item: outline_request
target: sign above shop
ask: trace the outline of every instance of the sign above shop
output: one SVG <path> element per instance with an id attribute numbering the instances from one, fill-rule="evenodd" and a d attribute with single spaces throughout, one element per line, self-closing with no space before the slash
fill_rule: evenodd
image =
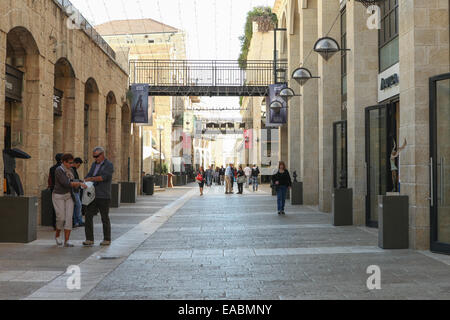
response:
<path id="1" fill-rule="evenodd" d="M 378 102 L 381 102 L 391 98 L 399 94 L 400 90 L 399 82 L 400 84 L 399 73 L 399 63 L 398 63 L 381 73 L 378 77 Z"/>
<path id="2" fill-rule="evenodd" d="M 22 91 L 23 73 L 19 70 L 7 64 L 6 63 L 5 95 L 7 99 L 9 99 L 17 101 L 21 101 L 22 99 Z"/>

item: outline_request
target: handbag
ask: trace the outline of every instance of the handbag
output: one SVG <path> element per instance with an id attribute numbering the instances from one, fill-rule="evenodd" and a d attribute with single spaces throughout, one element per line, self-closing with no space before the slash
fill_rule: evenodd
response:
<path id="1" fill-rule="evenodd" d="M 237 179 L 237 183 L 245 183 L 246 179 L 246 177 L 244 176 L 239 176 Z"/>
<path id="2" fill-rule="evenodd" d="M 203 176 L 199 173 L 196 178 L 197 182 L 199 183 L 203 182 Z"/>

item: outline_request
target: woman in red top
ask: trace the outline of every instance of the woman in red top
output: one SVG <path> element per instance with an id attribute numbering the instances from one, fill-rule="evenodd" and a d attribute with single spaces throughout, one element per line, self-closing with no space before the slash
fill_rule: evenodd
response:
<path id="1" fill-rule="evenodd" d="M 203 196 L 203 191 L 205 180 L 205 172 L 203 168 L 204 167 L 200 167 L 199 171 L 197 175 L 196 180 L 199 185 L 200 191 L 200 196 Z"/>

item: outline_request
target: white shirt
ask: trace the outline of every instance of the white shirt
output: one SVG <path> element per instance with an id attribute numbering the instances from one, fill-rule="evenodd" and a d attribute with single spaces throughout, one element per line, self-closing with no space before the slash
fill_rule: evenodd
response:
<path id="1" fill-rule="evenodd" d="M 244 172 L 246 176 L 250 176 L 252 172 L 252 169 L 249 167 L 245 167 L 244 170 Z"/>

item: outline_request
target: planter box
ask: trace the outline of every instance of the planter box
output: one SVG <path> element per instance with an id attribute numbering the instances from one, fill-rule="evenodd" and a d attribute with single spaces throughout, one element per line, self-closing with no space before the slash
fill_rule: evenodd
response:
<path id="1" fill-rule="evenodd" d="M 154 193 L 154 176 L 153 176 L 148 175 L 143 178 L 143 193 L 146 195 L 153 195 Z"/>
<path id="2" fill-rule="evenodd" d="M 294 182 L 292 183 L 291 194 L 291 204 L 294 205 L 303 205 L 303 183 L 301 182 Z"/>
<path id="3" fill-rule="evenodd" d="M 409 249 L 409 200 L 408 196 L 379 196 L 379 247 L 383 249 Z"/>
<path id="4" fill-rule="evenodd" d="M 111 198 L 111 208 L 118 208 L 120 207 L 121 197 L 121 189 L 119 184 L 114 183 L 113 185 L 112 183 Z"/>
<path id="5" fill-rule="evenodd" d="M 38 199 L 35 197 L 0 197 L 0 208 L 2 208 L 0 215 L 0 243 L 29 243 L 37 239 L 37 219 Z"/>
<path id="6" fill-rule="evenodd" d="M 333 195 L 332 203 L 333 223 L 334 226 L 349 226 L 353 225 L 353 189 L 335 189 Z"/>
<path id="7" fill-rule="evenodd" d="M 52 200 L 52 192 L 50 189 L 46 189 L 41 192 L 41 225 L 44 226 L 49 227 L 53 227 L 54 219 L 54 212 Z"/>
<path id="8" fill-rule="evenodd" d="M 121 203 L 136 203 L 137 191 L 137 187 L 135 182 L 122 182 L 120 183 L 121 187 L 120 193 L 121 199 Z"/>

